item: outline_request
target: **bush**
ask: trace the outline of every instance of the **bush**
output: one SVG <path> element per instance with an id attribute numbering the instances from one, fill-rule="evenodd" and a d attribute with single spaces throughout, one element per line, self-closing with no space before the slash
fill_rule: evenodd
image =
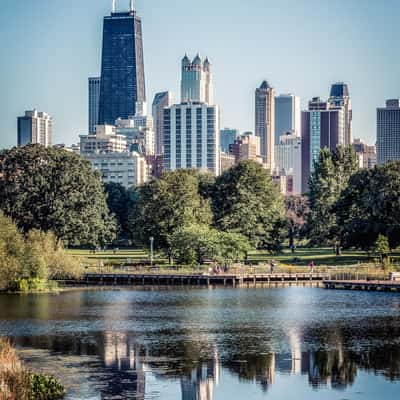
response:
<path id="1" fill-rule="evenodd" d="M 32 374 L 31 376 L 30 391 L 29 400 L 54 400 L 61 399 L 65 396 L 66 392 L 64 388 L 59 381 L 55 377 L 38 374 Z"/>

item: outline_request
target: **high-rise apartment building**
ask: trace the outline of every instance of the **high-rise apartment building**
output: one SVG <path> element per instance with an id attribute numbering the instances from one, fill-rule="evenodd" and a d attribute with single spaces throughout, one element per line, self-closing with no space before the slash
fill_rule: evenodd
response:
<path id="1" fill-rule="evenodd" d="M 220 145 L 219 141 L 220 125 L 219 107 L 215 105 L 209 105 L 205 103 L 182 103 L 164 109 L 164 170 L 174 170 L 188 168 L 194 168 L 211 172 L 217 176 L 220 172 Z"/>
<path id="2" fill-rule="evenodd" d="M 335 150 L 337 146 L 345 144 L 345 117 L 343 107 L 333 107 L 329 102 L 323 101 L 319 98 L 313 98 L 309 103 L 308 111 L 302 111 L 302 192 L 305 193 L 308 189 L 308 182 L 315 163 L 319 159 L 320 150 L 326 147 L 331 150 Z"/>
<path id="3" fill-rule="evenodd" d="M 101 83 L 100 77 L 89 77 L 88 80 L 88 133 L 94 133 L 96 125 L 98 125 L 99 117 L 99 109 L 100 87 L 100 81 Z"/>
<path id="4" fill-rule="evenodd" d="M 159 155 L 163 154 L 164 118 L 164 108 L 169 107 L 173 104 L 172 93 L 168 91 L 157 93 L 156 94 L 153 101 L 152 108 L 152 113 L 154 126 L 155 138 L 155 154 Z"/>
<path id="5" fill-rule="evenodd" d="M 400 99 L 391 99 L 386 101 L 386 108 L 377 108 L 377 161 L 379 165 L 383 164 L 389 161 L 395 161 L 400 160 Z"/>
<path id="6" fill-rule="evenodd" d="M 130 11 L 124 12 L 117 12 L 115 8 L 115 0 L 113 1 L 112 15 L 104 17 L 102 58 L 101 77 L 99 108 L 99 125 L 114 124 L 115 120 L 119 118 L 126 119 L 131 116 L 136 114 L 136 102 L 146 102 L 144 67 L 141 20 L 135 11 L 133 1 L 131 1 Z"/>
<path id="7" fill-rule="evenodd" d="M 274 168 L 274 157 L 275 135 L 275 90 L 269 85 L 267 81 L 263 81 L 260 87 L 256 89 L 255 98 L 255 135 L 260 137 L 261 147 L 261 155 L 263 158 L 267 168 L 272 172 Z"/>
<path id="8" fill-rule="evenodd" d="M 302 155 L 301 150 L 302 145 L 301 138 L 294 133 L 296 132 L 289 132 L 285 135 L 282 135 L 275 147 L 275 163 L 276 175 L 281 175 L 291 177 L 292 186 L 290 192 L 293 194 L 301 194 L 301 187 L 302 183 L 301 178 L 302 171 L 301 162 Z"/>
<path id="9" fill-rule="evenodd" d="M 220 143 L 221 151 L 225 153 L 229 153 L 230 149 L 230 145 L 233 145 L 236 139 L 239 135 L 239 131 L 235 129 L 225 128 L 221 130 L 220 135 Z"/>
<path id="10" fill-rule="evenodd" d="M 301 136 L 301 118 L 300 97 L 296 96 L 292 94 L 282 94 L 275 97 L 275 143 L 279 143 L 280 137 L 288 132 L 293 132 L 297 136 Z"/>
<path id="11" fill-rule="evenodd" d="M 35 109 L 31 111 L 25 111 L 25 116 L 18 117 L 17 136 L 17 140 L 18 146 L 24 146 L 30 144 L 40 144 L 47 147 L 51 146 L 52 136 L 52 119 L 46 112 L 40 112 Z"/>
<path id="12" fill-rule="evenodd" d="M 186 54 L 182 61 L 181 97 L 181 103 L 192 102 L 201 102 L 212 105 L 213 103 L 213 87 L 211 65 L 207 57 L 204 62 L 198 54 L 192 62 L 190 60 Z"/>
<path id="13" fill-rule="evenodd" d="M 115 126 L 109 125 L 97 125 L 95 134 L 84 135 L 80 135 L 80 151 L 81 155 L 96 154 L 102 154 L 118 152 L 125 152 L 128 150 L 126 137 L 123 135 L 117 133 Z"/>
<path id="14" fill-rule="evenodd" d="M 343 106 L 344 118 L 344 144 L 347 146 L 351 145 L 353 141 L 353 135 L 352 122 L 353 118 L 352 109 L 352 105 L 349 93 L 349 89 L 347 83 L 339 82 L 332 85 L 331 88 L 330 96 L 328 101 L 330 104 L 331 109 L 335 107 L 339 108 Z"/>

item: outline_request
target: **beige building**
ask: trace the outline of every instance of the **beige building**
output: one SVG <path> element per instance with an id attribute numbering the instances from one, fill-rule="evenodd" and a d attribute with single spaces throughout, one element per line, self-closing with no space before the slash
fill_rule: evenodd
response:
<path id="1" fill-rule="evenodd" d="M 275 90 L 269 85 L 267 81 L 263 81 L 260 87 L 256 89 L 255 98 L 255 135 L 260 137 L 261 155 L 267 168 L 272 172 L 275 165 L 274 161 L 275 139 Z"/>
<path id="2" fill-rule="evenodd" d="M 361 139 L 355 139 L 353 142 L 353 148 L 357 155 L 359 162 L 359 168 L 371 169 L 375 167 L 377 163 L 377 159 L 376 146 L 372 145 L 365 144 Z"/>
<path id="3" fill-rule="evenodd" d="M 46 147 L 51 146 L 52 136 L 52 128 L 53 124 L 52 119 L 49 114 L 35 110 L 29 111 L 25 111 L 25 115 L 18 118 L 18 127 L 17 138 L 18 146 L 24 146 L 30 144 L 40 144 Z"/>
<path id="4" fill-rule="evenodd" d="M 97 125 L 95 134 L 84 135 L 80 135 L 80 149 L 81 155 L 94 154 L 101 154 L 119 152 L 123 152 L 127 151 L 127 143 L 125 135 L 117 134 L 115 127 L 110 125 Z"/>
<path id="5" fill-rule="evenodd" d="M 99 172 L 104 183 L 118 183 L 126 188 L 139 186 L 148 181 L 148 166 L 145 158 L 136 152 L 113 152 L 115 153 L 94 154 L 96 153 L 83 155 L 85 159 L 91 162 L 93 170 Z"/>
<path id="6" fill-rule="evenodd" d="M 234 144 L 233 144 L 231 153 L 235 156 L 236 163 L 245 160 L 251 160 L 263 163 L 263 159 L 260 154 L 261 150 L 260 143 L 260 138 L 254 135 L 250 132 L 246 132 L 235 140 Z"/>
<path id="7" fill-rule="evenodd" d="M 235 165 L 236 164 L 236 160 L 234 155 L 232 154 L 221 152 L 220 157 L 220 169 L 221 173 L 229 169 Z"/>

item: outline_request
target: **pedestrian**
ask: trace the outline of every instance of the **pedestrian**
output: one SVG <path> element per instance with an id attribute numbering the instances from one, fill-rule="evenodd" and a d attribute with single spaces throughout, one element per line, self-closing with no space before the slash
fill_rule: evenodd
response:
<path id="1" fill-rule="evenodd" d="M 270 263 L 270 273 L 272 274 L 274 273 L 275 265 L 274 261 L 272 260 Z"/>
<path id="2" fill-rule="evenodd" d="M 314 271 L 315 266 L 314 261 L 311 261 L 309 265 L 310 269 L 310 272 L 313 273 Z"/>

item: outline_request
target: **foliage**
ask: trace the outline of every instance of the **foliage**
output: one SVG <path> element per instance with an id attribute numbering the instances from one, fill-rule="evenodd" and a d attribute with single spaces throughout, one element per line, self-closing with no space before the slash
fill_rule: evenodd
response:
<path id="1" fill-rule="evenodd" d="M 382 263 L 385 265 L 389 255 L 391 251 L 390 248 L 388 238 L 380 234 L 375 244 L 374 249 L 374 253 L 378 255 L 380 258 Z"/>
<path id="2" fill-rule="evenodd" d="M 334 244 L 338 246 L 338 239 L 340 236 L 340 225 L 337 224 L 335 208 L 342 191 L 347 187 L 350 177 L 358 171 L 358 167 L 357 156 L 351 147 L 338 146 L 336 150 L 331 152 L 329 149 L 325 148 L 321 150 L 318 161 L 314 165 L 314 169 L 311 175 L 309 185 L 309 203 L 310 211 L 307 218 L 308 230 L 310 241 L 312 245 L 319 245 Z"/>
<path id="3" fill-rule="evenodd" d="M 286 197 L 285 202 L 286 213 L 286 217 L 288 229 L 289 243 L 289 247 L 293 248 L 295 244 L 295 239 L 299 240 L 304 236 L 305 232 L 307 214 L 309 213 L 308 199 L 304 196 L 292 195 Z"/>
<path id="4" fill-rule="evenodd" d="M 284 219 L 284 202 L 278 188 L 273 182 L 268 172 L 259 163 L 252 161 L 243 161 L 226 171 L 216 179 L 212 199 L 215 227 L 223 231 L 228 231 L 240 234 L 246 237 L 253 247 L 266 248 L 274 241 L 273 233 L 277 223 Z"/>
<path id="5" fill-rule="evenodd" d="M 25 237 L 20 233 L 11 219 L 0 213 L 0 289 L 7 289 L 25 292 L 30 290 L 35 291 L 41 291 L 49 289 L 48 279 L 64 278 L 71 277 L 78 277 L 81 273 L 81 262 L 80 258 L 69 255 L 65 250 L 61 242 L 57 239 L 53 233 L 46 233 L 36 230 L 29 231 Z"/>
<path id="6" fill-rule="evenodd" d="M 173 257 L 179 264 L 188 265 L 201 265 L 207 260 L 215 262 L 221 265 L 225 265 L 242 260 L 246 257 L 251 248 L 246 238 L 239 234 L 218 231 L 205 225 L 191 225 L 180 229 L 174 232 L 171 237 L 170 242 Z"/>
<path id="7" fill-rule="evenodd" d="M 135 241 L 147 247 L 151 237 L 153 237 L 155 249 L 160 249 L 169 252 L 170 246 L 170 236 L 178 229 L 194 224 L 204 224 L 209 225 L 212 219 L 211 210 L 209 202 L 200 195 L 198 173 L 193 170 L 179 170 L 164 172 L 159 179 L 154 179 L 138 188 L 138 197 L 130 213 L 130 228 L 133 234 Z"/>
<path id="8" fill-rule="evenodd" d="M 115 224 L 109 213 L 101 180 L 92 170 L 90 164 L 78 155 L 62 150 L 35 145 L 0 151 L 0 208 L 17 223 L 19 228 L 26 232 L 35 229 L 45 232 L 52 231 L 64 244 L 72 246 L 85 245 L 102 245 L 114 239 L 115 233 Z"/>
<path id="9" fill-rule="evenodd" d="M 396 248 L 400 243 L 400 162 L 394 162 L 377 167 L 372 170 L 362 170 L 352 176 L 347 187 L 343 192 L 338 203 L 337 208 L 338 224 L 343 227 L 342 240 L 346 247 L 359 247 L 367 250 L 372 248 L 380 235 L 387 237 L 390 248 Z"/>
<path id="10" fill-rule="evenodd" d="M 66 392 L 63 386 L 59 381 L 59 380 L 52 376 L 48 376 L 39 374 L 31 374 L 31 386 L 29 400 L 55 400 L 64 398 Z"/>
<path id="11" fill-rule="evenodd" d="M 131 233 L 129 229 L 129 222 L 128 218 L 130 210 L 134 204 L 137 196 L 135 188 L 127 189 L 122 185 L 118 183 L 111 182 L 104 185 L 105 191 L 107 195 L 107 204 L 111 214 L 115 217 L 117 229 L 117 240 L 127 241 L 130 239 Z"/>

